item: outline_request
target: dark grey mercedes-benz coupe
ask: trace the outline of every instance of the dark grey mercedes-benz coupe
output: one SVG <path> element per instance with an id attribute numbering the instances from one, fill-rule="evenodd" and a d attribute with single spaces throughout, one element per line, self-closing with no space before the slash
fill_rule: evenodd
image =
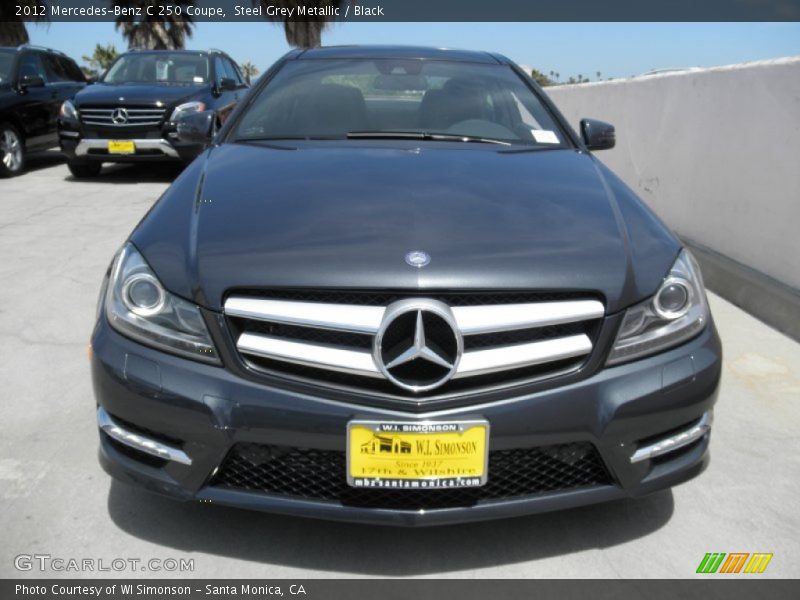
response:
<path id="1" fill-rule="evenodd" d="M 101 463 L 114 477 L 172 497 L 303 516 L 402 525 L 432 525 L 518 515 L 642 495 L 683 482 L 705 469 L 722 355 L 697 264 L 682 244 L 634 194 L 591 153 L 614 145 L 614 129 L 587 118 L 576 135 L 541 89 L 509 59 L 490 53 L 402 47 L 341 47 L 289 52 L 266 73 L 217 133 L 213 111 L 195 111 L 177 124 L 182 140 L 209 145 L 160 198 L 115 255 L 102 288 L 91 346 Z"/>

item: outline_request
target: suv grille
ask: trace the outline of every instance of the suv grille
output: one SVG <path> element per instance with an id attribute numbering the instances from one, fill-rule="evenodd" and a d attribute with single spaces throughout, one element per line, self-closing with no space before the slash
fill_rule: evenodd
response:
<path id="1" fill-rule="evenodd" d="M 484 502 L 523 497 L 583 487 L 609 485 L 613 482 L 595 448 L 591 443 L 572 443 L 535 448 L 492 451 L 489 455 L 488 483 L 483 487 L 434 490 L 380 489 L 351 487 L 346 484 L 346 462 L 345 452 L 252 444 L 238 444 L 234 446 L 212 481 L 211 486 L 310 500 L 339 502 L 345 505 L 369 508 L 412 510 L 470 506 Z"/>
<path id="2" fill-rule="evenodd" d="M 81 121 L 86 125 L 122 127 L 153 126 L 159 125 L 164 117 L 166 108 L 140 107 L 100 107 L 82 106 L 79 110 Z M 115 111 L 119 111 L 116 120 L 114 119 Z"/>
<path id="3" fill-rule="evenodd" d="M 299 292 L 287 291 L 242 291 L 231 294 L 225 301 L 224 312 L 243 362 L 259 370 L 321 383 L 413 399 L 428 397 L 433 393 L 460 393 L 488 385 L 551 377 L 575 370 L 589 358 L 604 314 L 604 304 L 591 294 L 571 293 L 529 293 L 519 292 L 406 295 L 385 292 L 329 291 Z M 435 355 L 418 352 L 416 357 L 410 348 L 430 347 Z"/>

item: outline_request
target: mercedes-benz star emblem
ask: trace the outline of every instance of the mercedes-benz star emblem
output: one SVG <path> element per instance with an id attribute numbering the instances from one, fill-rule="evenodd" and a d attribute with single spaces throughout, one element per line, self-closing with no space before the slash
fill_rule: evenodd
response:
<path id="1" fill-rule="evenodd" d="M 455 375 L 463 350 L 463 341 L 450 308 L 444 303 L 429 299 L 406 299 L 394 303 L 387 308 L 374 342 L 373 359 L 383 375 L 399 387 L 415 392 L 427 391 L 443 385 Z"/>
<path id="2" fill-rule="evenodd" d="M 120 125 L 128 122 L 128 114 L 126 108 L 117 108 L 112 111 L 111 116 L 112 123 Z"/>
<path id="3" fill-rule="evenodd" d="M 417 268 L 421 268 L 426 266 L 430 263 L 431 259 L 430 255 L 423 251 L 409 251 L 405 256 L 405 260 L 407 264 L 413 267 Z"/>

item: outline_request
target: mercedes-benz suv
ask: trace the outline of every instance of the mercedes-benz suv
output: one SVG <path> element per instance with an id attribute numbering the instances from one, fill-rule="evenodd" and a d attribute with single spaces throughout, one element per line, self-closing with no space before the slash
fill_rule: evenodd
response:
<path id="1" fill-rule="evenodd" d="M 177 137 L 174 124 L 181 115 L 196 112 L 213 112 L 216 117 L 215 125 L 222 123 L 243 96 L 249 84 L 236 63 L 226 54 L 218 50 L 194 51 L 134 50 L 123 54 L 113 63 L 95 85 L 90 86 L 62 105 L 58 122 L 60 148 L 67 158 L 70 171 L 76 177 L 92 177 L 99 173 L 104 162 L 176 161 L 190 162 L 203 150 L 202 145 L 182 143 Z"/>
<path id="2" fill-rule="evenodd" d="M 428 525 L 517 515 L 646 494 L 685 481 L 705 468 L 722 351 L 695 259 L 633 192 L 592 154 L 615 144 L 613 127 L 587 118 L 576 135 L 541 89 L 511 61 L 494 54 L 418 48 L 350 47 L 292 51 L 269 70 L 211 142 L 214 114 L 194 112 L 179 120 L 176 133 L 186 142 L 211 144 L 156 203 L 115 255 L 103 284 L 91 348 L 102 466 L 115 477 L 175 498 L 314 517 L 406 525 Z"/>

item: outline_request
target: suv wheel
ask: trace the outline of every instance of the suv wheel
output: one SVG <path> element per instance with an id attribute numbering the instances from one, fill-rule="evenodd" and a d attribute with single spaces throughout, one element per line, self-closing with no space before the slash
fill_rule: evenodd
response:
<path id="1" fill-rule="evenodd" d="M 21 137 L 16 128 L 9 124 L 4 123 L 0 125 L 0 177 L 9 177 L 20 174 L 24 168 L 25 162 L 24 145 Z"/>
<path id="2" fill-rule="evenodd" d="M 68 162 L 68 169 L 75 178 L 88 178 L 95 177 L 99 174 L 102 167 L 102 163 L 98 161 L 99 162 L 82 162 L 78 163 L 74 162 Z"/>

